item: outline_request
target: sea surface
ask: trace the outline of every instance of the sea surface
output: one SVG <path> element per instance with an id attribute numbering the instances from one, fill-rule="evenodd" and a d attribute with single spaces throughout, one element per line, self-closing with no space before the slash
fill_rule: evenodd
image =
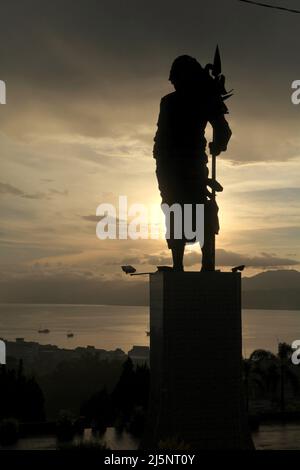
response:
<path id="1" fill-rule="evenodd" d="M 70 349 L 80 346 L 92 345 L 96 347 L 111 350 L 120 347 L 126 352 L 134 345 L 149 345 L 149 339 L 145 333 L 149 328 L 149 307 L 98 305 L 58 305 L 16 304 L 0 304 L 0 337 L 13 341 L 17 337 L 22 337 L 27 341 L 36 341 L 42 344 L 51 344 Z M 300 311 L 276 310 L 243 310 L 242 320 L 243 326 L 243 353 L 246 358 L 255 349 L 261 348 L 276 351 L 278 343 L 284 341 L 290 343 L 296 339 L 300 339 Z M 300 449 L 300 423 L 292 423 L 285 425 L 278 423 L 262 424 L 258 432 L 252 433 L 256 448 L 261 450 L 280 449 Z M 22 438 L 13 448 L 20 449 L 55 449 L 57 444 L 54 436 Z M 105 434 L 104 440 L 110 449 L 135 449 L 138 445 L 129 435 L 117 436 L 113 428 L 109 428 Z M 50 329 L 48 334 L 37 333 L 39 329 Z M 67 338 L 67 332 L 73 332 L 74 338 Z M 85 440 L 90 441 L 90 436 L 86 435 Z"/>
<path id="2" fill-rule="evenodd" d="M 23 304 L 0 304 L 0 337 L 10 341 L 20 336 L 27 341 L 35 341 L 41 344 L 52 344 L 60 347 L 72 349 L 78 346 L 85 346 L 90 345 L 109 350 L 120 348 L 127 352 L 134 345 L 149 345 L 149 339 L 145 333 L 149 328 L 149 307 L 139 306 L 87 305 Z M 289 343 L 300 338 L 300 311 L 280 310 L 243 310 L 242 318 L 243 328 L 243 354 L 246 358 L 254 350 L 260 348 L 276 351 L 278 343 L 284 341 Z M 50 329 L 48 334 L 38 333 L 38 329 Z M 74 337 L 68 338 L 67 333 L 73 333 Z"/>

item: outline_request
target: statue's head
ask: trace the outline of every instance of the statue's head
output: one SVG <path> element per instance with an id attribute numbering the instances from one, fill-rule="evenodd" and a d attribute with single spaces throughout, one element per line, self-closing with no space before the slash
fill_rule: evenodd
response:
<path id="1" fill-rule="evenodd" d="M 199 82 L 203 74 L 203 69 L 199 62 L 194 58 L 188 55 L 183 55 L 176 58 L 173 63 L 171 67 L 169 78 L 176 90 L 181 89 L 190 88 L 196 86 Z"/>

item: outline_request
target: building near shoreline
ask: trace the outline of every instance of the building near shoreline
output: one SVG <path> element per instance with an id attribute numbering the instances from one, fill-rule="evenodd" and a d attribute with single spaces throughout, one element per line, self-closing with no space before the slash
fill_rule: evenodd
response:
<path id="1" fill-rule="evenodd" d="M 110 351 L 102 349 L 98 349 L 94 346 L 80 347 L 73 349 L 63 349 L 51 344 L 47 345 L 42 345 L 36 342 L 31 341 L 27 342 L 22 338 L 16 338 L 16 341 L 5 341 L 8 363 L 8 365 L 15 366 L 21 359 L 27 369 L 35 368 L 40 369 L 47 368 L 48 371 L 55 368 L 61 362 L 78 360 L 89 355 L 95 357 L 99 360 L 105 360 L 109 362 L 116 361 L 125 361 L 127 358 L 127 354 L 120 348 Z"/>
<path id="2" fill-rule="evenodd" d="M 142 365 L 146 364 L 149 365 L 149 361 L 150 349 L 148 346 L 140 346 L 134 345 L 130 351 L 128 351 L 128 355 L 134 364 L 135 365 Z"/>

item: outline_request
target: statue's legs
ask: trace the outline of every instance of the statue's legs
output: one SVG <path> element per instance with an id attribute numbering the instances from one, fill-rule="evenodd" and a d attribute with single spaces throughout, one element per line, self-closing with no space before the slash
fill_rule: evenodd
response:
<path id="1" fill-rule="evenodd" d="M 188 224 L 194 233 L 196 230 L 196 216 L 197 212 L 196 208 L 197 204 L 207 204 L 207 186 L 208 170 L 206 165 L 207 161 L 205 153 L 202 159 L 191 159 L 188 165 L 185 159 L 180 159 L 161 161 L 157 161 L 157 166 L 156 173 L 160 192 L 162 198 L 162 202 L 170 207 L 177 203 L 182 206 L 182 214 L 184 214 L 184 204 L 192 204 L 192 216 Z M 185 246 L 187 242 L 184 236 L 184 221 L 175 221 L 173 211 L 166 220 L 169 225 L 168 229 L 169 237 L 167 240 L 168 248 L 172 251 L 173 267 L 175 271 L 183 271 L 183 261 Z M 213 247 L 208 228 L 212 224 L 210 210 L 205 209 L 205 244 L 202 250 L 203 255 L 202 259 L 203 271 L 213 270 Z M 175 225 L 177 228 L 181 224 L 182 239 L 175 238 Z M 189 240 L 189 244 L 196 242 L 196 237 L 195 240 Z"/>
<path id="2" fill-rule="evenodd" d="M 215 245 L 214 241 L 216 233 L 218 233 L 218 224 L 217 205 L 208 203 L 205 207 L 204 241 L 204 245 L 201 247 L 202 253 L 202 271 L 215 271 L 214 255 Z M 173 269 L 177 271 L 184 271 L 183 261 L 185 248 L 187 241 L 184 237 L 180 239 L 176 239 L 174 236 L 174 217 L 170 217 L 170 228 L 169 226 L 171 237 L 167 241 L 169 249 L 172 251 Z M 195 227 L 196 219 L 196 205 L 193 206 L 193 216 L 190 222 L 193 231 L 195 232 L 196 226 Z M 182 220 L 182 231 L 184 226 Z M 188 242 L 194 243 L 196 240 Z"/>
<path id="3" fill-rule="evenodd" d="M 185 242 L 178 239 L 177 243 L 173 242 L 171 250 L 172 251 L 173 269 L 176 271 L 183 271 L 184 269 L 183 262 L 185 246 Z M 201 271 L 214 271 L 214 266 L 213 247 L 212 240 L 210 239 L 205 242 L 202 248 L 202 266 Z"/>
<path id="4" fill-rule="evenodd" d="M 211 238 L 210 238 L 206 240 L 202 248 L 202 266 L 201 271 L 214 271 L 214 259 L 213 252 L 214 254 L 213 247 L 213 242 Z"/>
<path id="5" fill-rule="evenodd" d="M 183 261 L 185 246 L 185 241 L 183 240 L 174 240 L 172 244 L 172 248 L 171 249 L 172 253 L 173 265 L 173 269 L 177 271 L 182 271 L 184 270 L 183 265 Z"/>

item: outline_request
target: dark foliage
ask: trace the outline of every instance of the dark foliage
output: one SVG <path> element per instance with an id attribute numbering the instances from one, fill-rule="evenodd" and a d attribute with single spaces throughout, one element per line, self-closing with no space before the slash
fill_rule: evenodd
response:
<path id="1" fill-rule="evenodd" d="M 90 397 L 90 399 L 81 404 L 81 412 L 96 430 L 103 430 L 109 425 L 114 425 L 117 430 L 121 431 L 125 428 L 136 436 L 141 435 L 144 425 L 148 401 L 150 376 L 149 369 L 146 365 L 135 367 L 130 358 L 122 365 L 122 372 L 114 389 L 110 395 L 105 388 Z"/>
<path id="2" fill-rule="evenodd" d="M 13 417 L 23 422 L 40 422 L 45 419 L 44 406 L 44 397 L 41 389 L 34 377 L 26 377 L 23 370 L 23 364 L 21 360 L 17 371 L 9 369 L 3 365 L 0 369 L 0 388 L 1 392 L 0 411 L 0 419 Z"/>

